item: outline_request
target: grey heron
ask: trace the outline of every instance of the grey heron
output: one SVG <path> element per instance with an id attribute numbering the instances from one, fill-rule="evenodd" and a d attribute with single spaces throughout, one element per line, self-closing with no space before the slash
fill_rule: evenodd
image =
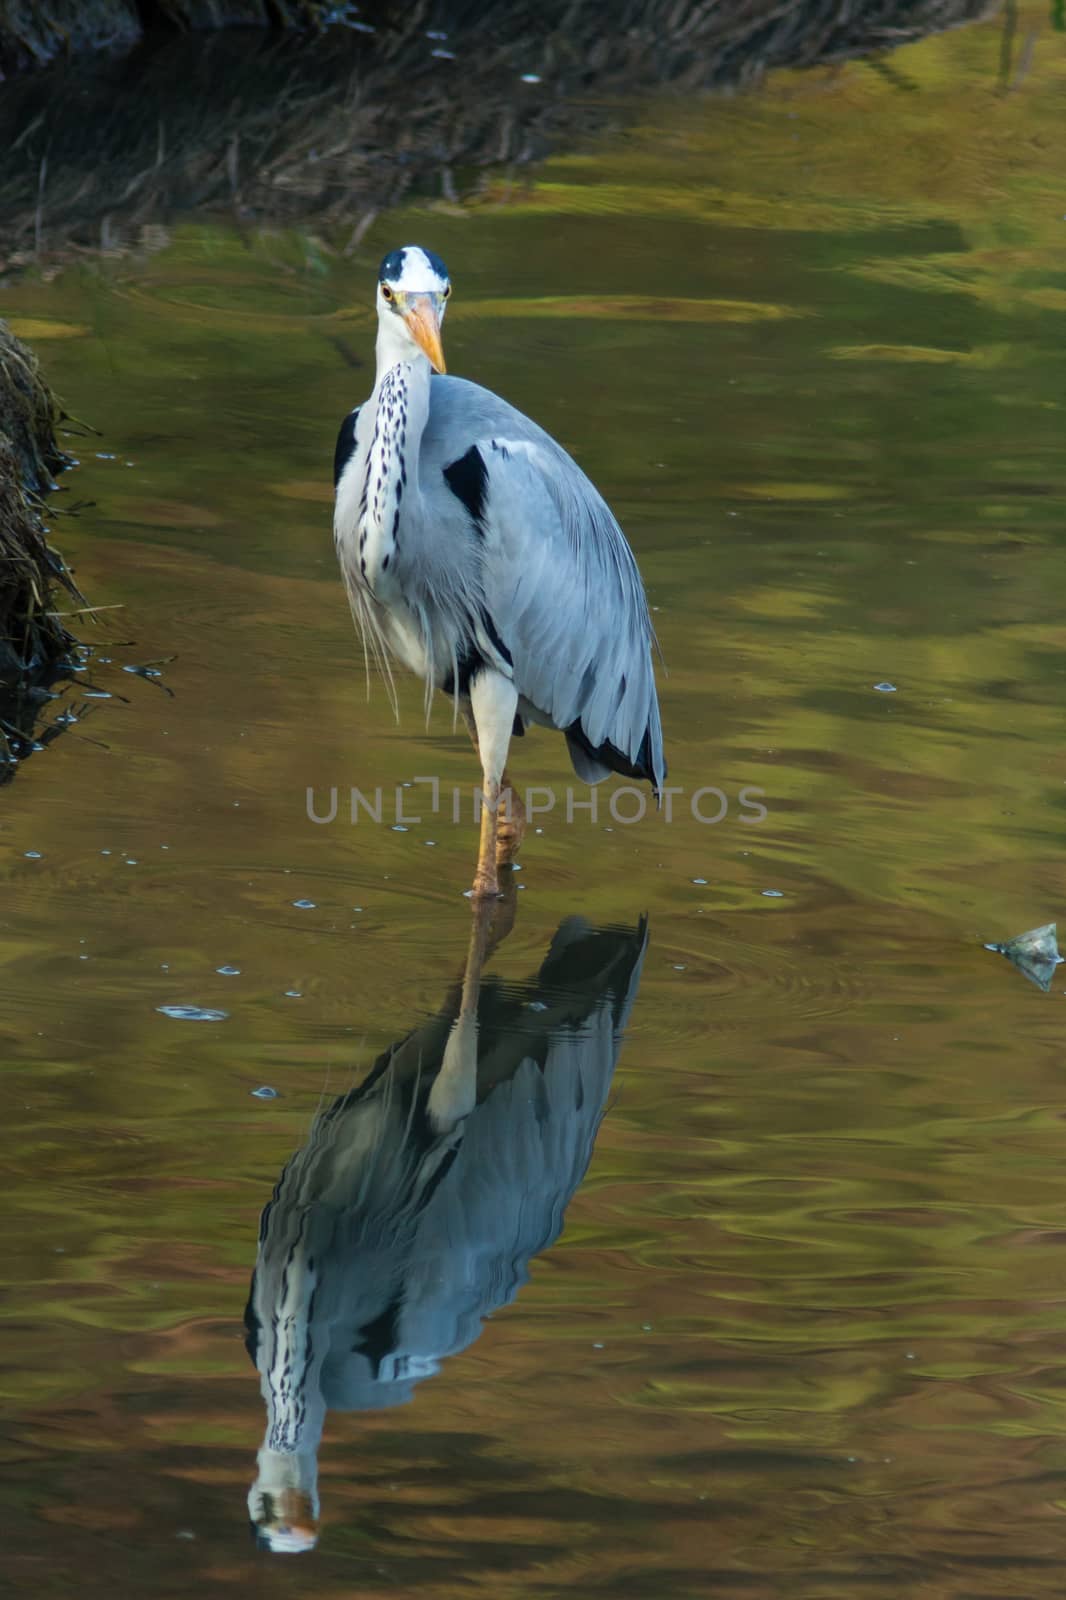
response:
<path id="1" fill-rule="evenodd" d="M 486 918 L 475 919 L 464 976 L 438 1014 L 384 1052 L 362 1084 L 316 1117 L 306 1145 L 289 1160 L 262 1215 L 256 1263 L 245 1314 L 248 1350 L 260 1373 L 267 1424 L 247 1505 L 259 1542 L 279 1554 L 311 1550 L 318 1535 L 317 1453 L 328 1409 L 375 1410 L 409 1402 L 416 1384 L 479 1337 L 484 1319 L 513 1299 L 528 1277 L 530 1260 L 558 1238 L 567 1206 L 587 1170 L 639 979 L 648 934 L 645 918 L 632 927 L 596 928 L 573 916 L 560 924 L 537 976 L 523 986 L 481 980 L 489 930 Z"/>
<path id="2" fill-rule="evenodd" d="M 593 785 L 613 772 L 650 781 L 658 797 L 666 771 L 652 655 L 654 639 L 645 593 L 633 554 L 607 504 L 571 457 L 550 435 L 500 397 L 470 381 L 445 375 L 440 329 L 451 287 L 445 263 L 422 247 L 408 246 L 385 255 L 377 282 L 376 380 L 369 400 L 349 414 L 341 426 L 334 459 L 336 548 L 368 664 L 372 655 L 385 677 L 395 709 L 391 662 L 397 659 L 425 681 L 427 714 L 434 689 L 451 695 L 463 713 L 481 761 L 483 806 L 474 898 L 498 895 L 498 866 L 512 860 L 524 832 L 524 814 L 506 767 L 511 738 L 536 723 L 563 731 L 577 776 Z"/>

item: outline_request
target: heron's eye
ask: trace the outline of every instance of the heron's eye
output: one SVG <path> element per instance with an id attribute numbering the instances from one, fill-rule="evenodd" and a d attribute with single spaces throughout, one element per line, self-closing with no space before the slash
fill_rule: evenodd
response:
<path id="1" fill-rule="evenodd" d="M 381 287 L 383 297 L 387 302 L 391 302 L 394 298 L 392 290 L 388 284 L 383 283 Z"/>
<path id="2" fill-rule="evenodd" d="M 452 291 L 450 283 L 445 288 L 443 292 L 443 297 L 446 301 L 450 296 Z"/>

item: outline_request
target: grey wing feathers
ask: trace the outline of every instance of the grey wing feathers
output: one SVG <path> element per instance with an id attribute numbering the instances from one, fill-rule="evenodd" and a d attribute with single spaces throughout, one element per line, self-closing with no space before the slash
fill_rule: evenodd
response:
<path id="1" fill-rule="evenodd" d="M 566 452 L 526 417 L 489 392 L 458 379 L 434 379 L 428 433 L 442 456 L 463 454 L 475 439 L 486 470 L 482 531 L 482 570 L 486 607 L 513 660 L 514 681 L 521 697 L 546 720 L 566 733 L 575 771 L 588 782 L 598 782 L 612 771 L 648 778 L 659 791 L 666 772 L 652 660 L 653 634 L 643 588 L 632 552 L 606 503 Z"/>

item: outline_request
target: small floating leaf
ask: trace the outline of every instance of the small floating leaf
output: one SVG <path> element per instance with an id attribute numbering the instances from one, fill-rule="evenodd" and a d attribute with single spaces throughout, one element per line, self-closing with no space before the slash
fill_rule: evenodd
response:
<path id="1" fill-rule="evenodd" d="M 1039 926 L 1005 942 L 987 943 L 985 948 L 1004 955 L 1027 978 L 1045 992 L 1049 991 L 1055 969 L 1064 959 L 1059 952 L 1057 942 L 1056 923 Z"/>
<path id="2" fill-rule="evenodd" d="M 158 1006 L 156 1012 L 177 1020 L 207 1021 L 227 1020 L 229 1013 L 223 1010 L 211 1009 L 188 1005 Z"/>

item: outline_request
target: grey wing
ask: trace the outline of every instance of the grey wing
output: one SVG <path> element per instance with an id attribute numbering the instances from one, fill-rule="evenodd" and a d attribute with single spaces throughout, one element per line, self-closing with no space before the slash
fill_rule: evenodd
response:
<path id="1" fill-rule="evenodd" d="M 465 500 L 481 535 L 481 563 L 485 605 L 493 627 L 512 659 L 515 686 L 536 717 L 565 732 L 575 771 L 592 784 L 614 771 L 648 780 L 660 791 L 666 771 L 652 657 L 654 637 L 640 575 L 626 539 L 604 500 L 573 460 L 545 432 L 494 395 L 462 380 L 434 379 L 431 414 L 440 466 L 451 489 Z"/>

